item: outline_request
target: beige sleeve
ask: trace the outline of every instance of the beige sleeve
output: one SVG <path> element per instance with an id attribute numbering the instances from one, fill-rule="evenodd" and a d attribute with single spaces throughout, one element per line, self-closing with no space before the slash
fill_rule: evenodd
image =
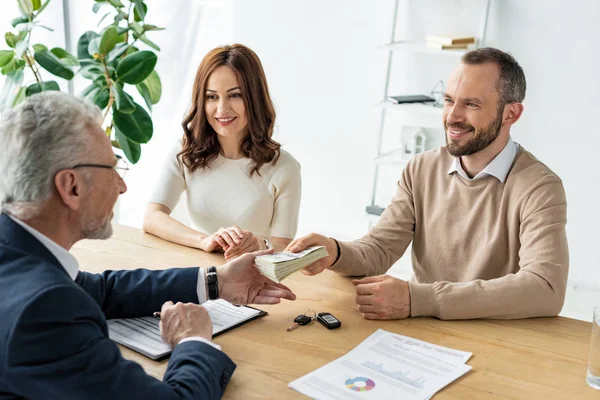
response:
<path id="1" fill-rule="evenodd" d="M 156 181 L 156 185 L 152 194 L 149 199 L 149 203 L 158 203 L 167 207 L 173 211 L 186 187 L 186 183 L 184 175 L 183 165 L 178 160 L 177 155 L 181 149 L 181 142 L 177 141 L 171 148 L 168 153 L 162 168 Z"/>
<path id="2" fill-rule="evenodd" d="M 382 214 L 378 222 L 367 235 L 353 242 L 338 242 L 340 247 L 340 255 L 338 260 L 331 269 L 344 275 L 353 276 L 383 274 L 401 257 L 412 240 L 414 235 L 415 219 L 412 189 L 412 166 L 410 162 L 402 172 L 402 176 L 398 183 L 396 193 L 391 203 Z"/>
<path id="3" fill-rule="evenodd" d="M 536 185 L 528 196 L 521 211 L 519 263 L 520 269 L 517 273 L 490 280 L 476 280 L 462 283 L 438 282 L 431 284 L 422 284 L 409 282 L 411 297 L 411 316 L 433 316 L 443 319 L 464 319 L 483 318 L 512 319 L 558 315 L 562 307 L 565 295 L 569 263 L 566 233 L 566 196 L 561 182 L 556 177 Z"/>
<path id="4" fill-rule="evenodd" d="M 291 155 L 290 158 L 280 159 L 280 164 L 272 179 L 272 184 L 274 187 L 274 206 L 271 227 L 271 235 L 275 237 L 290 238 L 294 238 L 297 232 L 301 199 L 302 184 L 301 175 L 301 166 Z"/>

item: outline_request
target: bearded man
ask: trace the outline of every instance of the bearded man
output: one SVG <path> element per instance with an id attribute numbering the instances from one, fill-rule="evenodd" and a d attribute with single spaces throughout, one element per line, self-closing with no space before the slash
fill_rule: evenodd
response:
<path id="1" fill-rule="evenodd" d="M 530 153 L 511 139 L 510 130 L 522 115 L 526 84 L 523 70 L 511 55 L 495 48 L 481 48 L 466 53 L 450 79 L 444 98 L 443 121 L 447 146 L 416 155 L 403 171 L 395 196 L 375 227 L 365 236 L 353 242 L 342 242 L 313 233 L 289 243 L 288 250 L 296 252 L 314 245 L 325 245 L 330 256 L 305 268 L 305 274 L 313 275 L 327 269 L 351 276 L 368 275 L 360 280 L 355 280 L 357 309 L 366 319 L 400 319 L 408 317 L 429 316 L 445 319 L 497 318 L 506 319 L 558 315 L 564 302 L 569 263 L 566 233 L 566 197 L 560 178 Z M 408 282 L 384 274 L 403 254 L 412 240 L 413 277 Z"/>

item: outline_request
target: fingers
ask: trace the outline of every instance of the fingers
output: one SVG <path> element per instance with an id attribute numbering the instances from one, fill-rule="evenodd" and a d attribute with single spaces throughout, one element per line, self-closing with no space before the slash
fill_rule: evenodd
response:
<path id="1" fill-rule="evenodd" d="M 229 246 L 227 242 L 217 233 L 216 233 L 212 235 L 213 240 L 221 246 L 224 250 L 228 248 Z"/>
<path id="2" fill-rule="evenodd" d="M 254 300 L 253 304 L 279 304 L 281 301 L 281 299 L 272 297 L 262 296 L 258 295 Z"/>
<path id="3" fill-rule="evenodd" d="M 291 241 L 283 251 L 291 251 L 291 248 L 295 247 L 299 239 L 295 239 Z"/>
<path id="4" fill-rule="evenodd" d="M 321 259 L 310 265 L 301 270 L 305 275 L 312 276 L 321 273 L 326 267 L 325 260 Z"/>
<path id="5" fill-rule="evenodd" d="M 360 313 L 367 314 L 379 314 L 380 310 L 382 309 L 378 306 L 372 305 L 359 305 L 358 304 L 357 309 Z"/>
<path id="6" fill-rule="evenodd" d="M 242 229 L 237 226 L 233 226 L 229 228 L 227 228 L 235 232 L 240 240 L 244 238 L 245 236 L 244 231 L 243 233 Z"/>
<path id="7" fill-rule="evenodd" d="M 253 235 L 245 236 L 245 237 L 241 244 L 231 247 L 226 251 L 224 255 L 227 260 L 236 257 L 249 251 L 258 249 L 258 244 L 255 237 Z"/>
<path id="8" fill-rule="evenodd" d="M 278 283 L 269 282 L 266 286 L 265 284 L 265 288 L 271 288 L 271 287 L 283 289 L 291 292 L 291 289 L 285 285 Z"/>
<path id="9" fill-rule="evenodd" d="M 232 232 L 234 231 L 228 231 L 222 228 L 217 232 L 217 235 L 223 239 L 227 244 L 227 246 L 234 246 L 237 244 L 236 240 L 237 239 L 237 235 Z M 235 236 L 235 240 L 233 236 Z"/>
<path id="10" fill-rule="evenodd" d="M 364 277 L 366 278 L 358 279 L 354 279 L 352 282 L 355 286 L 365 284 L 380 282 L 384 280 L 385 276 L 386 275 L 377 275 L 379 276 Z"/>
<path id="11" fill-rule="evenodd" d="M 295 300 L 296 298 L 295 294 L 290 291 L 285 290 L 281 289 L 263 289 L 258 292 L 257 298 L 275 298 L 280 299 Z"/>
<path id="12" fill-rule="evenodd" d="M 355 302 L 359 305 L 371 305 L 375 304 L 375 301 L 374 296 L 370 295 L 357 295 L 355 298 Z"/>
<path id="13" fill-rule="evenodd" d="M 274 249 L 272 247 L 271 249 L 255 251 L 256 252 L 246 253 L 250 256 L 255 258 L 255 257 L 263 255 L 270 254 L 274 253 Z"/>
<path id="14" fill-rule="evenodd" d="M 309 247 L 317 245 L 322 246 L 327 246 L 327 238 L 318 234 L 312 233 L 308 235 L 294 240 L 288 245 L 287 249 L 292 252 L 298 252 L 304 250 Z"/>
<path id="15" fill-rule="evenodd" d="M 377 313 L 363 313 L 363 317 L 366 319 L 371 320 L 378 320 L 389 319 Z"/>

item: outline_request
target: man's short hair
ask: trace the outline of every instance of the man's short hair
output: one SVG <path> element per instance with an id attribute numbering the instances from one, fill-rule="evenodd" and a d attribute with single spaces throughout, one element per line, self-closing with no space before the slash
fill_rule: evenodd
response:
<path id="1" fill-rule="evenodd" d="M 462 63 L 470 65 L 477 65 L 487 63 L 494 63 L 499 66 L 500 72 L 500 77 L 497 84 L 497 88 L 500 98 L 500 105 L 503 106 L 507 104 L 516 102 L 522 103 L 525 97 L 526 91 L 526 79 L 522 68 L 511 54 L 492 47 L 485 47 L 470 51 L 463 55 L 461 59 Z"/>
<path id="2" fill-rule="evenodd" d="M 95 105 L 83 101 L 65 93 L 50 91 L 31 96 L 15 108 L 4 113 L 0 122 L 0 148 L 2 152 L 0 159 L 0 211 L 25 219 L 35 217 L 43 204 L 52 194 L 54 176 L 58 171 L 86 161 L 89 145 L 89 137 L 87 133 L 92 124 L 101 122 L 101 111 Z"/>

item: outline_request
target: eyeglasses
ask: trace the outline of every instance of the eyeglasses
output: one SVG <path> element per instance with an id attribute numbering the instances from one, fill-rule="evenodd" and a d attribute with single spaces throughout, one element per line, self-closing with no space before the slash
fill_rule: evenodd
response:
<path id="1" fill-rule="evenodd" d="M 115 166 L 108 165 L 96 164 L 79 164 L 70 168 L 73 169 L 82 168 L 86 167 L 97 168 L 113 169 L 117 172 L 121 179 L 124 179 L 126 173 L 129 169 L 129 165 L 128 165 L 127 161 L 120 156 L 115 154 L 117 161 Z"/>

